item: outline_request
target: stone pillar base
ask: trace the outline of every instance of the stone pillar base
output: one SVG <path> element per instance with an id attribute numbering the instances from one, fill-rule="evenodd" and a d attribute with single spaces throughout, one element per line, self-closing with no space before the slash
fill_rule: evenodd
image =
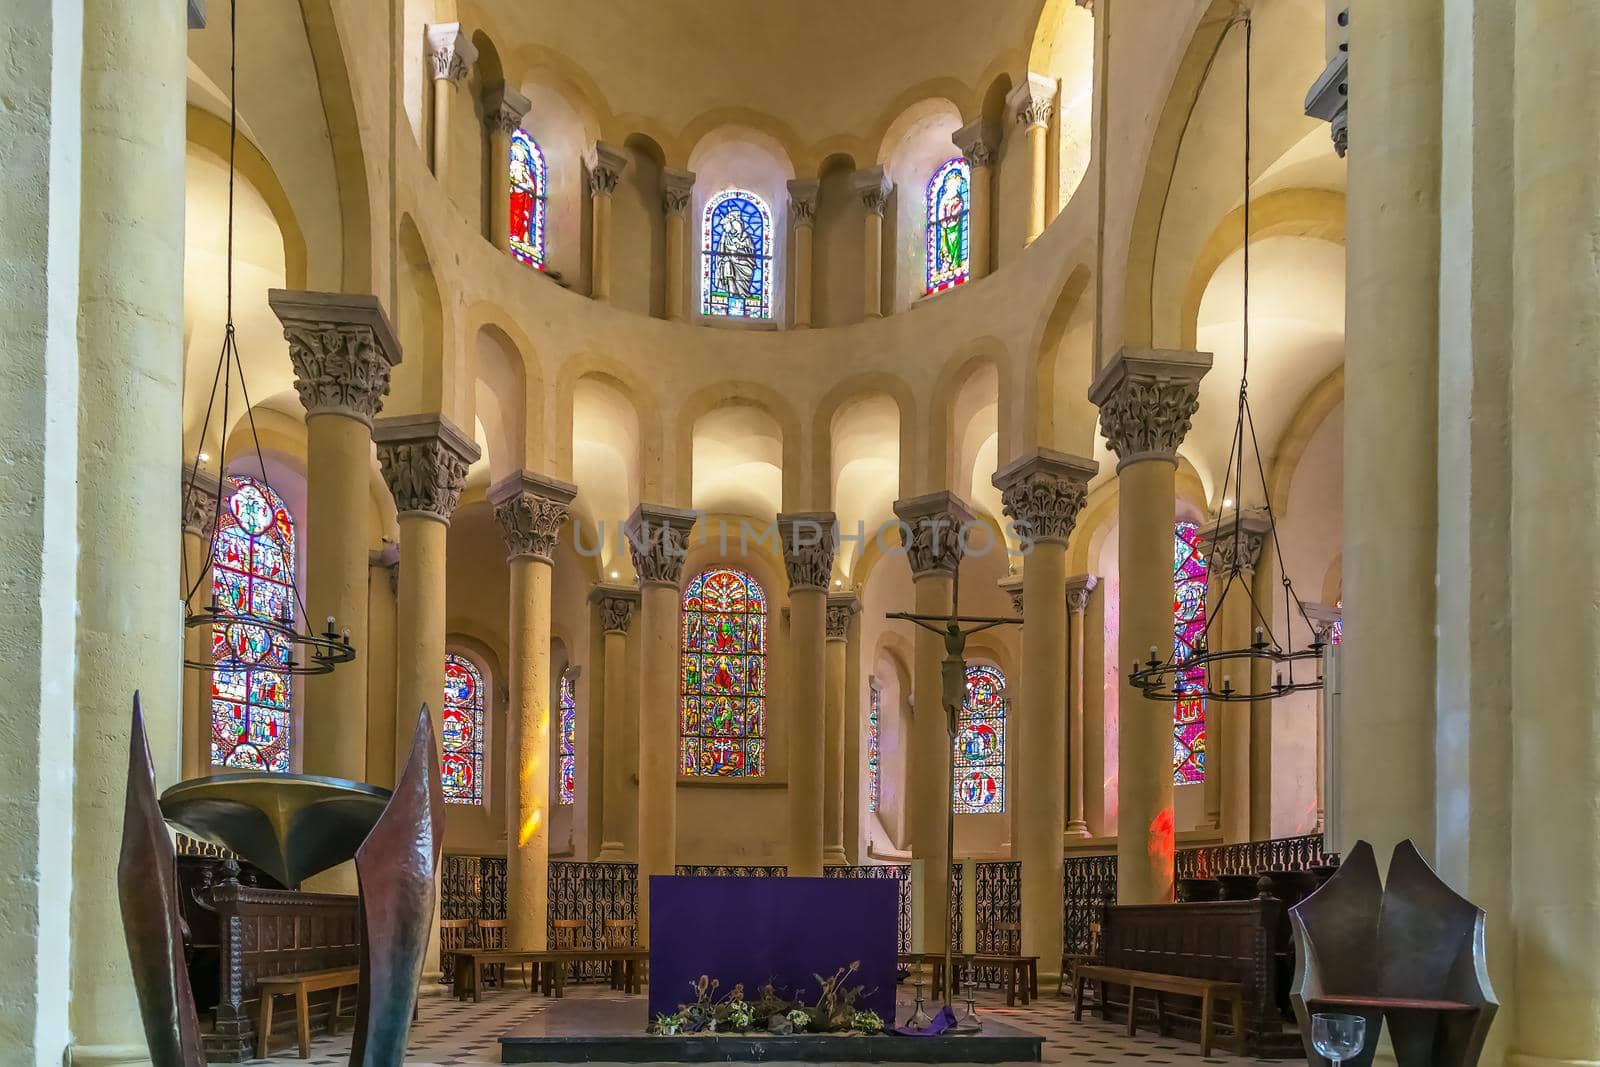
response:
<path id="1" fill-rule="evenodd" d="M 823 860 L 824 866 L 849 866 L 849 861 L 842 847 L 836 848 L 830 846 L 824 850 Z"/>
<path id="2" fill-rule="evenodd" d="M 1082 820 L 1074 820 L 1068 822 L 1065 833 L 1069 836 L 1087 838 L 1092 836 L 1086 822 Z"/>

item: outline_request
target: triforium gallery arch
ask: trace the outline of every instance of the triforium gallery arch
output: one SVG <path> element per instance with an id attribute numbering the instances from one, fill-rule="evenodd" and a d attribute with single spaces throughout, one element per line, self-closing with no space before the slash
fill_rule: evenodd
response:
<path id="1" fill-rule="evenodd" d="M 766 772 L 766 649 L 769 604 L 761 584 L 743 570 L 717 567 L 703 571 L 690 581 L 682 597 L 681 631 L 680 771 L 686 777 L 761 777 Z"/>

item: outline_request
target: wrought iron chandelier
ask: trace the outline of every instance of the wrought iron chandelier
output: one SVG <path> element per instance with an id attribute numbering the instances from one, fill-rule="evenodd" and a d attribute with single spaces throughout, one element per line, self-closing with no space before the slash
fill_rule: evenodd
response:
<path id="1" fill-rule="evenodd" d="M 249 602 L 225 605 L 216 594 L 214 582 L 201 607 L 195 606 L 208 569 L 189 575 L 187 554 L 184 561 L 185 628 L 211 627 L 213 648 L 218 640 L 227 644 L 227 654 L 220 657 L 209 648 L 199 658 L 184 657 L 184 667 L 196 671 L 245 670 L 259 665 L 282 675 L 316 675 L 330 673 L 336 666 L 355 660 L 348 629 L 339 632 L 331 615 L 322 633 L 300 628 L 296 620 L 307 617 L 299 589 L 290 583 L 295 603 L 283 602 L 276 617 L 252 613 Z M 185 485 L 186 495 L 193 494 L 206 453 L 204 449 L 212 419 L 220 406 L 219 434 L 228 433 L 235 377 L 263 485 L 269 483 L 240 355 L 233 313 L 234 219 L 238 114 L 236 105 L 237 1 L 230 3 L 230 111 L 226 240 L 226 312 L 224 333 L 207 409 Z M 206 558 L 214 560 L 223 511 L 230 505 L 225 474 L 217 479 Z"/>
<path id="2" fill-rule="evenodd" d="M 1191 650 L 1183 650 L 1175 639 L 1169 656 L 1163 659 L 1154 645 L 1146 662 L 1133 662 L 1128 679 L 1147 699 L 1169 704 L 1183 697 L 1223 702 L 1269 701 L 1295 692 L 1321 690 L 1326 630 L 1312 622 L 1287 573 L 1248 397 L 1250 259 L 1252 22 L 1247 15 L 1234 22 L 1244 27 L 1243 246 L 1243 297 L 1242 362 L 1236 421 L 1221 495 L 1226 508 L 1229 500 L 1237 501 L 1230 524 L 1223 518 L 1216 524 L 1217 545 L 1230 544 L 1232 551 L 1219 553 L 1229 561 L 1226 579 L 1208 614 L 1204 630 Z M 1258 536 L 1272 544 L 1281 574 L 1284 608 L 1282 637 L 1272 629 L 1268 612 L 1262 610 L 1252 583 L 1243 580 L 1246 536 Z M 1250 619 L 1259 621 L 1247 646 L 1212 648 L 1211 629 L 1236 586 L 1249 602 Z M 1243 525 L 1244 482 L 1247 450 L 1253 454 L 1253 469 L 1260 482 L 1266 530 L 1248 534 Z M 1297 616 L 1310 643 L 1294 648 Z M 1259 675 L 1270 680 L 1261 688 L 1253 680 Z"/>

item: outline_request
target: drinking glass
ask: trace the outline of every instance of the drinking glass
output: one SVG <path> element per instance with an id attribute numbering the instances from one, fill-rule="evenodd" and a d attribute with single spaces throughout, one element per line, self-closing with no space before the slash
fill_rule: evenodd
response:
<path id="1" fill-rule="evenodd" d="M 1360 1053 L 1364 1043 L 1365 1021 L 1364 1017 L 1345 1014 L 1320 1013 L 1313 1016 L 1313 1042 L 1317 1052 L 1336 1065 Z"/>

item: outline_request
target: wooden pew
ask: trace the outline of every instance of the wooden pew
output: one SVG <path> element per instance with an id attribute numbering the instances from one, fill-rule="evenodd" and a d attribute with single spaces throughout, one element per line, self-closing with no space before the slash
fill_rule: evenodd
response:
<path id="1" fill-rule="evenodd" d="M 959 996 L 961 985 L 961 968 L 980 967 L 1000 970 L 1005 976 L 1007 1006 L 1015 1006 L 1019 999 L 1024 1006 L 1038 995 L 1037 974 L 1037 956 L 984 953 L 965 954 L 956 952 L 953 957 L 953 964 L 957 970 L 952 992 Z M 932 978 L 930 995 L 935 1001 L 944 995 L 944 953 L 919 953 L 900 953 L 898 957 L 901 968 L 910 969 L 925 966 L 929 968 Z"/>
<path id="2" fill-rule="evenodd" d="M 359 966 L 350 966 L 330 969 L 264 977 L 257 980 L 260 999 L 257 1057 L 263 1059 L 269 1057 L 275 998 L 281 995 L 291 995 L 295 998 L 296 1028 L 299 1058 L 309 1059 L 310 1031 L 309 993 L 335 990 L 335 997 L 328 1023 L 328 1033 L 335 1033 L 342 1010 L 344 989 L 357 986 L 359 979 Z"/>
<path id="3" fill-rule="evenodd" d="M 1073 1019 L 1081 1022 L 1084 986 L 1089 982 L 1096 982 L 1102 990 L 1098 996 L 1102 1017 L 1106 1016 L 1107 1000 L 1102 989 L 1109 984 L 1125 986 L 1129 991 L 1126 1035 L 1135 1037 L 1139 994 L 1141 990 L 1153 992 L 1157 1033 L 1165 1037 L 1168 1030 L 1163 993 L 1185 994 L 1200 997 L 1199 1043 L 1201 1057 L 1210 1057 L 1213 1039 L 1214 1005 L 1218 1000 L 1230 1005 L 1230 1028 L 1235 1041 L 1234 1050 L 1240 1057 L 1246 1054 L 1243 1020 L 1244 991 L 1239 983 L 1193 978 L 1091 964 L 1081 964 L 1074 970 Z"/>

